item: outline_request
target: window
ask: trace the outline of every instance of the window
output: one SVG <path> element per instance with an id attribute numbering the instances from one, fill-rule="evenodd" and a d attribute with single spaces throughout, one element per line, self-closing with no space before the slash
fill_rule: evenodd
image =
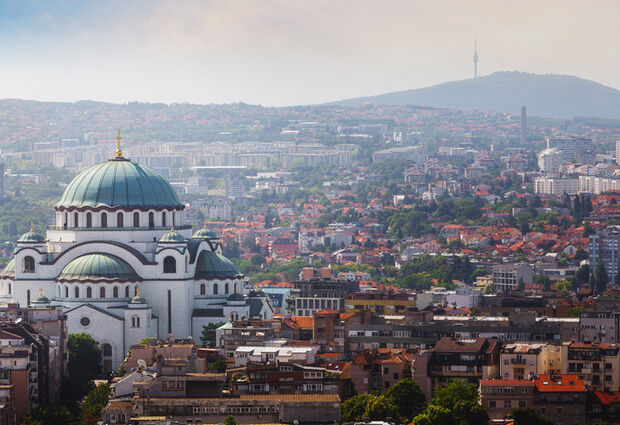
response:
<path id="1" fill-rule="evenodd" d="M 224 294 L 227 295 L 228 295 L 229 291 L 229 285 L 230 284 L 226 283 L 224 289 Z"/>
<path id="2" fill-rule="evenodd" d="M 35 271 L 35 262 L 33 257 L 31 256 L 26 256 L 23 261 L 23 272 L 28 273 L 34 273 Z"/>
<path id="3" fill-rule="evenodd" d="M 214 295 L 218 295 L 218 284 L 216 283 L 214 283 L 213 288 L 213 293 Z"/>
<path id="4" fill-rule="evenodd" d="M 163 267 L 163 272 L 166 273 L 176 273 L 176 260 L 171 256 L 169 256 L 164 258 Z"/>
<path id="5" fill-rule="evenodd" d="M 80 324 L 84 327 L 88 326 L 90 323 L 90 319 L 87 317 L 82 317 L 80 320 Z"/>
<path id="6" fill-rule="evenodd" d="M 79 287 L 75 287 L 74 290 L 74 296 L 75 298 L 79 298 Z"/>
<path id="7" fill-rule="evenodd" d="M 129 286 L 125 287 L 125 298 L 129 298 L 129 287 L 127 287 Z"/>
<path id="8" fill-rule="evenodd" d="M 166 227 L 166 213 L 164 210 L 162 213 L 162 227 Z"/>
<path id="9" fill-rule="evenodd" d="M 88 298 L 92 298 L 92 289 L 91 287 L 87 287 L 86 296 Z"/>
<path id="10" fill-rule="evenodd" d="M 139 328 L 140 326 L 140 318 L 137 316 L 132 316 L 132 328 Z"/>
<path id="11" fill-rule="evenodd" d="M 124 216 L 122 212 L 118 212 L 117 215 L 117 227 L 124 227 Z"/>
<path id="12" fill-rule="evenodd" d="M 113 289 L 113 298 L 118 298 L 119 294 L 118 287 L 115 286 Z"/>
<path id="13" fill-rule="evenodd" d="M 77 212 L 75 213 L 74 214 L 74 227 L 79 227 L 79 216 Z"/>
<path id="14" fill-rule="evenodd" d="M 206 286 L 204 283 L 200 285 L 200 295 L 204 296 L 206 293 Z"/>
<path id="15" fill-rule="evenodd" d="M 154 228 L 154 214 L 153 212 L 149 212 L 149 228 Z"/>
<path id="16" fill-rule="evenodd" d="M 107 226 L 107 213 L 103 212 L 101 216 L 101 226 L 102 228 L 106 228 Z"/>
<path id="17" fill-rule="evenodd" d="M 106 343 L 105 343 L 101 345 L 102 351 L 102 353 L 104 357 L 108 357 L 112 356 L 112 348 L 110 344 Z"/>
<path id="18" fill-rule="evenodd" d="M 8 285 L 8 294 L 11 294 L 12 290 L 12 286 L 10 282 Z"/>
<path id="19" fill-rule="evenodd" d="M 511 408 L 511 402 L 510 400 L 506 400 L 505 402 L 504 400 L 504 408 Z"/>
<path id="20" fill-rule="evenodd" d="M 140 217 L 138 212 L 134 212 L 133 217 L 133 227 L 137 227 L 136 228 L 140 226 Z"/>
<path id="21" fill-rule="evenodd" d="M 69 298 L 69 288 L 67 287 L 63 288 L 65 289 L 65 298 Z"/>
<path id="22" fill-rule="evenodd" d="M 64 215 L 63 228 L 66 229 L 67 229 L 68 225 L 68 215 L 66 212 Z"/>
<path id="23" fill-rule="evenodd" d="M 89 211 L 86 216 L 86 226 L 87 228 L 91 228 L 92 226 L 92 215 Z"/>
<path id="24" fill-rule="evenodd" d="M 490 401 L 489 404 L 489 408 L 496 408 L 496 401 Z"/>
<path id="25" fill-rule="evenodd" d="M 519 403 L 519 408 L 525 408 L 526 406 L 526 401 L 522 400 L 520 400 Z"/>
<path id="26" fill-rule="evenodd" d="M 106 292 L 105 287 L 101 287 L 100 290 L 100 298 L 106 298 Z"/>

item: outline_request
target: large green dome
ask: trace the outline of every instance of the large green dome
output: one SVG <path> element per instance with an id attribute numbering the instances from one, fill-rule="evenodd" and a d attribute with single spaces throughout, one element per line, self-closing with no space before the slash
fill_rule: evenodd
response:
<path id="1" fill-rule="evenodd" d="M 110 254 L 104 253 L 95 253 L 93 254 L 87 254 L 76 258 L 67 264 L 63 269 L 57 280 L 62 281 L 137 281 L 141 279 L 128 263 L 120 258 Z"/>
<path id="2" fill-rule="evenodd" d="M 201 251 L 197 260 L 196 273 L 196 277 L 210 279 L 222 279 L 239 277 L 241 274 L 234 264 L 228 259 L 219 253 L 208 251 Z"/>
<path id="3" fill-rule="evenodd" d="M 55 209 L 74 209 L 84 207 L 118 207 L 148 209 L 179 208 L 183 206 L 169 183 L 159 174 L 149 167 L 120 157 L 97 164 L 85 170 L 75 177 L 67 187 L 60 201 L 55 205 Z"/>

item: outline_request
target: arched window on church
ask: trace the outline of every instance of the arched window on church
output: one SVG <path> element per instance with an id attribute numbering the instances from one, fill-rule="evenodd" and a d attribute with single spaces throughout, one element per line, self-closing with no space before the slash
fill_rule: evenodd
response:
<path id="1" fill-rule="evenodd" d="M 118 212 L 117 215 L 117 227 L 121 227 L 120 228 L 124 227 L 124 216 L 122 212 Z"/>
<path id="2" fill-rule="evenodd" d="M 237 283 L 233 283 L 233 292 L 236 293 L 237 293 Z"/>
<path id="3" fill-rule="evenodd" d="M 105 287 L 101 287 L 100 290 L 100 298 L 104 299 L 105 297 L 106 299 L 106 292 Z"/>
<path id="4" fill-rule="evenodd" d="M 140 227 L 140 216 L 138 212 L 134 212 L 133 217 L 133 227 Z"/>
<path id="5" fill-rule="evenodd" d="M 69 289 L 67 285 L 65 288 L 65 298 L 69 298 Z"/>
<path id="6" fill-rule="evenodd" d="M 125 288 L 125 298 L 129 298 L 129 288 L 127 285 Z"/>
<path id="7" fill-rule="evenodd" d="M 34 273 L 35 271 L 35 261 L 33 257 L 31 256 L 25 256 L 23 262 L 23 272 L 26 273 Z"/>
<path id="8" fill-rule="evenodd" d="M 88 298 L 92 298 L 92 289 L 91 287 L 87 287 L 86 293 L 86 297 Z"/>
<path id="9" fill-rule="evenodd" d="M 79 227 L 79 215 L 76 211 L 74 214 L 74 227 Z"/>
<path id="10" fill-rule="evenodd" d="M 75 287 L 74 292 L 74 296 L 75 298 L 79 298 L 79 287 Z"/>
<path id="11" fill-rule="evenodd" d="M 10 282 L 8 285 L 8 294 L 11 294 L 12 292 L 12 285 Z"/>
<path id="12" fill-rule="evenodd" d="M 115 286 L 113 289 L 113 298 L 118 298 L 119 294 L 118 287 Z"/>
<path id="13" fill-rule="evenodd" d="M 137 316 L 132 316 L 132 328 L 139 328 L 140 326 L 140 318 Z"/>
<path id="14" fill-rule="evenodd" d="M 163 267 L 163 272 L 166 273 L 176 273 L 176 260 L 171 256 L 169 256 L 164 258 Z"/>
<path id="15" fill-rule="evenodd" d="M 218 295 L 218 284 L 216 283 L 214 283 L 213 288 L 213 293 L 214 295 Z"/>
<path id="16" fill-rule="evenodd" d="M 87 228 L 91 228 L 92 226 L 92 215 L 89 211 L 86 216 L 86 226 Z"/>
<path id="17" fill-rule="evenodd" d="M 155 227 L 154 218 L 154 214 L 153 212 L 149 212 L 149 228 L 152 229 Z"/>
<path id="18" fill-rule="evenodd" d="M 224 290 L 224 294 L 227 295 L 229 294 L 229 284 L 227 283 L 225 283 Z"/>
<path id="19" fill-rule="evenodd" d="M 204 283 L 200 285 L 200 295 L 202 296 L 206 295 L 206 286 Z"/>
<path id="20" fill-rule="evenodd" d="M 105 212 L 103 212 L 101 216 L 101 227 L 103 228 L 107 228 L 107 213 Z"/>
<path id="21" fill-rule="evenodd" d="M 64 217 L 63 226 L 64 229 L 67 229 L 68 225 L 68 214 L 66 213 L 64 213 Z"/>
<path id="22" fill-rule="evenodd" d="M 164 210 L 162 213 L 162 227 L 166 227 L 166 213 Z"/>

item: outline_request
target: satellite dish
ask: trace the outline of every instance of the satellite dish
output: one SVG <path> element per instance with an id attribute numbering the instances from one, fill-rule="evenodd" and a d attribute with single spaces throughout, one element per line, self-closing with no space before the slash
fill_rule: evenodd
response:
<path id="1" fill-rule="evenodd" d="M 146 368 L 147 364 L 146 363 L 143 359 L 139 359 L 137 362 L 139 367 L 144 368 Z"/>

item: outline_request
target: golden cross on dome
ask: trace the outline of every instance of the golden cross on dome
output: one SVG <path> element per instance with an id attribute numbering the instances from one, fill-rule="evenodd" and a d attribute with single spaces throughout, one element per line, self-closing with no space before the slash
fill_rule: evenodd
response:
<path id="1" fill-rule="evenodd" d="M 43 295 L 42 292 L 42 288 L 40 288 L 40 297 L 44 296 Z"/>
<path id="2" fill-rule="evenodd" d="M 137 288 L 136 286 L 136 296 L 139 297 L 139 291 L 140 291 L 138 286 Z"/>
<path id="3" fill-rule="evenodd" d="M 174 220 L 172 220 L 171 224 L 171 228 L 170 232 L 174 232 Z"/>
<path id="4" fill-rule="evenodd" d="M 120 146 L 121 138 L 120 133 L 120 129 L 117 130 L 117 135 L 116 140 L 117 138 L 117 143 L 116 158 L 122 158 L 123 154 Z"/>
<path id="5" fill-rule="evenodd" d="M 34 228 L 33 221 L 31 221 L 30 225 L 31 223 L 30 232 L 32 233 L 34 232 Z"/>
<path id="6" fill-rule="evenodd" d="M 203 229 L 205 229 L 206 231 L 207 227 L 207 219 L 205 216 L 204 220 Z"/>

